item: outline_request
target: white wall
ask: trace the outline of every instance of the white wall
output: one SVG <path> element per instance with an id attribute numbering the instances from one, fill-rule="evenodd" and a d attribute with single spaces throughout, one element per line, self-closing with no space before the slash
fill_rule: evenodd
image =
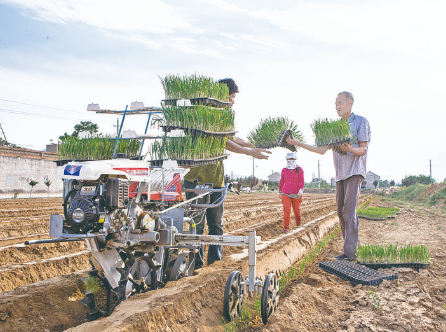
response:
<path id="1" fill-rule="evenodd" d="M 52 183 L 49 191 L 52 193 L 63 191 L 63 181 L 57 178 L 57 167 L 55 162 L 43 159 L 33 159 L 20 157 L 0 156 L 0 193 L 12 193 L 15 191 L 24 192 L 28 192 L 31 190 L 31 186 L 27 182 L 27 178 L 30 178 L 39 183 L 33 187 L 33 192 L 47 192 L 48 188 L 44 183 L 44 177 L 47 176 Z"/>

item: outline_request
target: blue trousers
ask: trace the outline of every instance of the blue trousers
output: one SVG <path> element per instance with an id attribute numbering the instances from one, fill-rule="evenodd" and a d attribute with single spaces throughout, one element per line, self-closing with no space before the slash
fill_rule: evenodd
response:
<path id="1" fill-rule="evenodd" d="M 206 212 L 195 218 L 194 221 L 196 225 L 196 233 L 202 235 L 204 230 L 204 223 L 206 218 L 209 235 L 223 235 L 223 220 L 224 202 L 220 206 L 206 209 Z M 222 245 L 209 245 L 207 261 L 207 265 L 211 265 L 214 261 L 222 259 Z M 203 250 L 201 246 L 199 251 L 195 256 L 195 267 L 198 268 L 203 266 Z M 214 192 L 210 194 L 210 203 L 212 204 L 224 194 L 221 192 Z M 184 180 L 184 189 L 194 189 L 195 187 L 194 183 Z M 186 195 L 186 199 L 190 199 L 196 196 L 196 194 L 187 192 Z M 205 203 L 205 198 L 201 198 L 196 201 L 201 204 Z M 222 189 L 218 187 L 214 187 L 214 189 Z"/>

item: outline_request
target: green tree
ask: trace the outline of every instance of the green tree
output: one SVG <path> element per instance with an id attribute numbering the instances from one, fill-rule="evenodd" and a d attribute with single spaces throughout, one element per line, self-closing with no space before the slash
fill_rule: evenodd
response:
<path id="1" fill-rule="evenodd" d="M 80 123 L 74 126 L 74 130 L 75 129 L 71 135 L 67 134 L 67 132 L 66 132 L 61 136 L 59 136 L 59 140 L 64 140 L 68 137 L 78 137 L 79 133 L 84 131 L 88 132 L 92 135 L 98 133 L 98 125 L 89 121 L 81 121 Z"/>
<path id="2" fill-rule="evenodd" d="M 31 194 L 34 186 L 38 184 L 38 182 L 31 180 L 29 183 L 30 187 L 31 186 L 30 196 L 31 198 Z"/>
<path id="3" fill-rule="evenodd" d="M 81 123 L 74 126 L 75 130 L 72 135 L 74 137 L 78 137 L 78 134 L 83 131 L 89 132 L 92 135 L 98 132 L 98 125 L 93 123 L 90 121 L 81 121 Z"/>
<path id="4" fill-rule="evenodd" d="M 403 186 L 409 186 L 415 184 L 415 183 L 428 184 L 435 182 L 435 180 L 430 178 L 429 176 L 423 175 L 413 176 L 415 175 L 409 175 L 411 176 L 407 176 L 401 181 Z"/>
<path id="5" fill-rule="evenodd" d="M 395 186 L 395 181 L 392 179 L 390 182 L 390 186 L 393 186 L 391 187 Z"/>
<path id="6" fill-rule="evenodd" d="M 53 183 L 49 180 L 48 180 L 43 183 L 47 186 L 48 190 L 48 198 L 49 196 L 49 191 L 50 185 Z"/>
<path id="7" fill-rule="evenodd" d="M 0 146 L 2 146 L 14 148 L 21 148 L 21 147 L 16 145 L 12 143 L 9 143 L 5 140 L 1 138 L 0 139 Z"/>

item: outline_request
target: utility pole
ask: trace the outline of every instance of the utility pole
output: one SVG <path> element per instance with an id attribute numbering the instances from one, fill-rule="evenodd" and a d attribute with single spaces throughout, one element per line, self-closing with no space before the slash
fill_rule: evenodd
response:
<path id="1" fill-rule="evenodd" d="M 2 132 L 6 143 L 8 144 L 7 139 L 4 132 L 2 127 L 0 122 L 0 128 Z"/>
<path id="2" fill-rule="evenodd" d="M 321 181 L 320 176 L 320 163 L 318 159 L 318 178 L 319 188 L 320 190 L 320 185 Z"/>
<path id="3" fill-rule="evenodd" d="M 430 183 L 432 183 L 432 167 L 431 160 L 429 161 L 430 163 Z"/>
<path id="4" fill-rule="evenodd" d="M 253 183 L 254 181 L 254 167 L 255 169 L 254 162 L 254 157 L 252 158 L 253 162 Z"/>

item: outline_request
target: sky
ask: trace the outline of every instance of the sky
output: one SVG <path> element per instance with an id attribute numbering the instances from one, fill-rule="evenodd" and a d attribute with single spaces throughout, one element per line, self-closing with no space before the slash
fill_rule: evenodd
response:
<path id="1" fill-rule="evenodd" d="M 446 160 L 445 135 L 446 45 L 444 41 L 446 2 L 439 0 L 414 1 L 410 0 L 339 1 L 301 0 L 284 1 L 210 0 L 183 1 L 137 0 L 120 1 L 102 0 L 0 0 L 0 122 L 7 141 L 31 149 L 42 150 L 65 132 L 72 133 L 79 121 L 91 121 L 99 125 L 99 131 L 105 134 L 116 134 L 117 115 L 101 115 L 86 111 L 89 103 L 98 103 L 102 109 L 123 109 L 133 101 L 143 101 L 145 106 L 159 106 L 164 94 L 159 78 L 169 74 L 200 74 L 218 79 L 228 77 L 235 79 L 240 91 L 234 105 L 237 136 L 246 138 L 262 119 L 272 116 L 286 116 L 297 124 L 307 143 L 315 144 L 310 125 L 318 118 L 336 119 L 335 98 L 340 91 L 350 91 L 355 97 L 353 112 L 366 118 L 370 122 L 371 138 L 368 151 L 367 169 L 385 180 L 400 182 L 407 175 L 430 175 L 439 183 L 446 178 Z M 268 160 L 253 160 L 250 156 L 233 154 L 225 161 L 225 173 L 243 176 L 254 175 L 263 179 L 286 166 L 286 149 L 274 148 Z M 335 175 L 332 152 L 320 155 L 299 148 L 297 155 L 298 163 L 304 170 L 306 183 L 318 175 L 328 182 Z M 147 119 L 143 115 L 125 118 L 124 129 L 143 134 Z"/>

